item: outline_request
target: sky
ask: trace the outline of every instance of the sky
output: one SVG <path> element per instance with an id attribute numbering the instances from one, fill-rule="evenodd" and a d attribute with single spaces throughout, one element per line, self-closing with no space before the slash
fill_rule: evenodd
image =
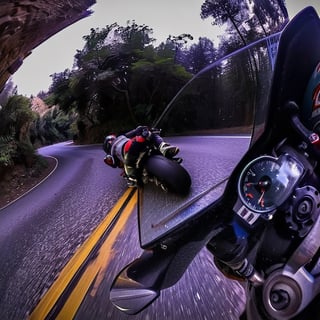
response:
<path id="1" fill-rule="evenodd" d="M 68 27 L 49 39 L 33 50 L 32 54 L 26 58 L 18 71 L 13 75 L 12 79 L 14 83 L 18 88 L 18 93 L 28 96 L 32 95 L 36 95 L 41 91 L 47 91 L 52 81 L 50 74 L 62 72 L 66 69 L 72 69 L 75 54 L 78 49 L 81 50 L 85 43 L 82 37 L 89 34 L 91 28 L 102 28 L 115 22 L 121 25 L 125 26 L 128 20 L 135 20 L 137 24 L 145 24 L 153 29 L 153 36 L 158 42 L 165 41 L 169 35 L 179 35 L 183 33 L 190 33 L 194 38 L 196 42 L 200 36 L 205 36 L 217 43 L 218 39 L 217 36 L 221 33 L 221 29 L 211 25 L 210 19 L 202 20 L 200 17 L 200 8 L 204 0 L 119 0 L 115 1 L 107 0 L 95 0 L 98 2 L 90 8 L 95 12 L 90 16 Z M 320 0 L 285 0 L 290 18 L 306 6 L 312 5 L 320 16 Z"/>

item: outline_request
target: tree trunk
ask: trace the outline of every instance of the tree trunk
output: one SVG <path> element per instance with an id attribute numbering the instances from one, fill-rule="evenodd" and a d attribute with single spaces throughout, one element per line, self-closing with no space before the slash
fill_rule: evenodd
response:
<path id="1" fill-rule="evenodd" d="M 128 90 L 122 90 L 118 88 L 114 85 L 112 87 L 119 92 L 123 93 L 125 95 L 127 106 L 128 111 L 130 115 L 131 119 L 133 122 L 133 123 L 137 124 L 137 122 L 134 114 L 132 108 L 130 101 L 130 99 L 129 95 Z"/>

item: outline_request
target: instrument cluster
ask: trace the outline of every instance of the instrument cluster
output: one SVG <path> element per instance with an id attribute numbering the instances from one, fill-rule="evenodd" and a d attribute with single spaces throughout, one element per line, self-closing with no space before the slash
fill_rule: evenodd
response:
<path id="1" fill-rule="evenodd" d="M 272 156 L 266 155 L 261 156 L 248 163 L 242 171 L 238 181 L 238 193 L 240 204 L 235 210 L 241 218 L 252 225 L 260 216 L 266 219 L 270 219 L 275 211 L 286 201 L 293 192 L 297 184 L 304 173 L 304 167 L 297 159 L 286 153 L 281 155 L 277 158 Z"/>

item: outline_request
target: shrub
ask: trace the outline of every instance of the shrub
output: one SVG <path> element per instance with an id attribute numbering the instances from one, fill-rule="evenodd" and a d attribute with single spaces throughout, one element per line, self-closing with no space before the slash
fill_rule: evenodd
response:
<path id="1" fill-rule="evenodd" d="M 10 135 L 2 136 L 0 136 L 0 168 L 5 168 L 10 167 L 14 165 L 14 159 L 16 158 L 17 154 L 17 143 L 14 138 L 14 134 Z"/>

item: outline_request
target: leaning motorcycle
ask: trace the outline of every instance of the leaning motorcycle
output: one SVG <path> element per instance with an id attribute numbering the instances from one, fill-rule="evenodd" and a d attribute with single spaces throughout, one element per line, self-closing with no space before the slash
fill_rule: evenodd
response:
<path id="1" fill-rule="evenodd" d="M 191 185 L 191 178 L 188 172 L 180 163 L 184 160 L 180 157 L 176 157 L 170 158 L 166 157 L 153 145 L 149 145 L 146 150 L 139 159 L 137 165 L 138 170 L 140 173 L 140 179 L 144 186 L 150 182 L 159 187 L 164 191 L 183 195 L 188 193 Z M 153 128 L 150 131 L 159 134 L 161 130 Z"/>
<path id="2" fill-rule="evenodd" d="M 157 298 L 162 290 L 174 285 L 182 276 L 199 251 L 205 247 L 212 253 L 216 266 L 226 276 L 246 285 L 246 306 L 241 318 L 250 320 L 319 319 L 320 307 L 320 141 L 319 137 L 320 111 L 320 21 L 313 7 L 308 7 L 298 14 L 281 33 L 259 41 L 224 58 L 203 70 L 188 83 L 168 106 L 159 121 L 162 128 L 174 128 L 173 134 L 181 135 L 190 144 L 194 143 L 186 160 L 198 164 L 191 171 L 193 186 L 190 194 L 182 199 L 169 195 L 154 196 L 151 190 L 140 190 L 138 208 L 140 240 L 141 247 L 145 250 L 141 256 L 121 271 L 111 287 L 110 298 L 115 306 L 128 314 L 136 314 L 145 308 Z M 197 150 L 193 156 L 192 149 Z"/>
<path id="3" fill-rule="evenodd" d="M 162 191 L 167 192 L 174 193 L 178 195 L 184 195 L 189 192 L 191 184 L 191 178 L 186 168 L 181 165 L 183 159 L 180 157 L 165 157 L 154 144 L 149 144 L 144 152 L 140 155 L 136 164 L 139 184 L 143 187 L 144 185 L 151 184 L 162 189 Z M 155 134 L 160 134 L 161 130 L 156 128 L 150 128 L 149 131 Z M 122 175 L 126 180 L 128 178 L 123 170 Z M 108 164 L 107 156 L 103 161 Z"/>

